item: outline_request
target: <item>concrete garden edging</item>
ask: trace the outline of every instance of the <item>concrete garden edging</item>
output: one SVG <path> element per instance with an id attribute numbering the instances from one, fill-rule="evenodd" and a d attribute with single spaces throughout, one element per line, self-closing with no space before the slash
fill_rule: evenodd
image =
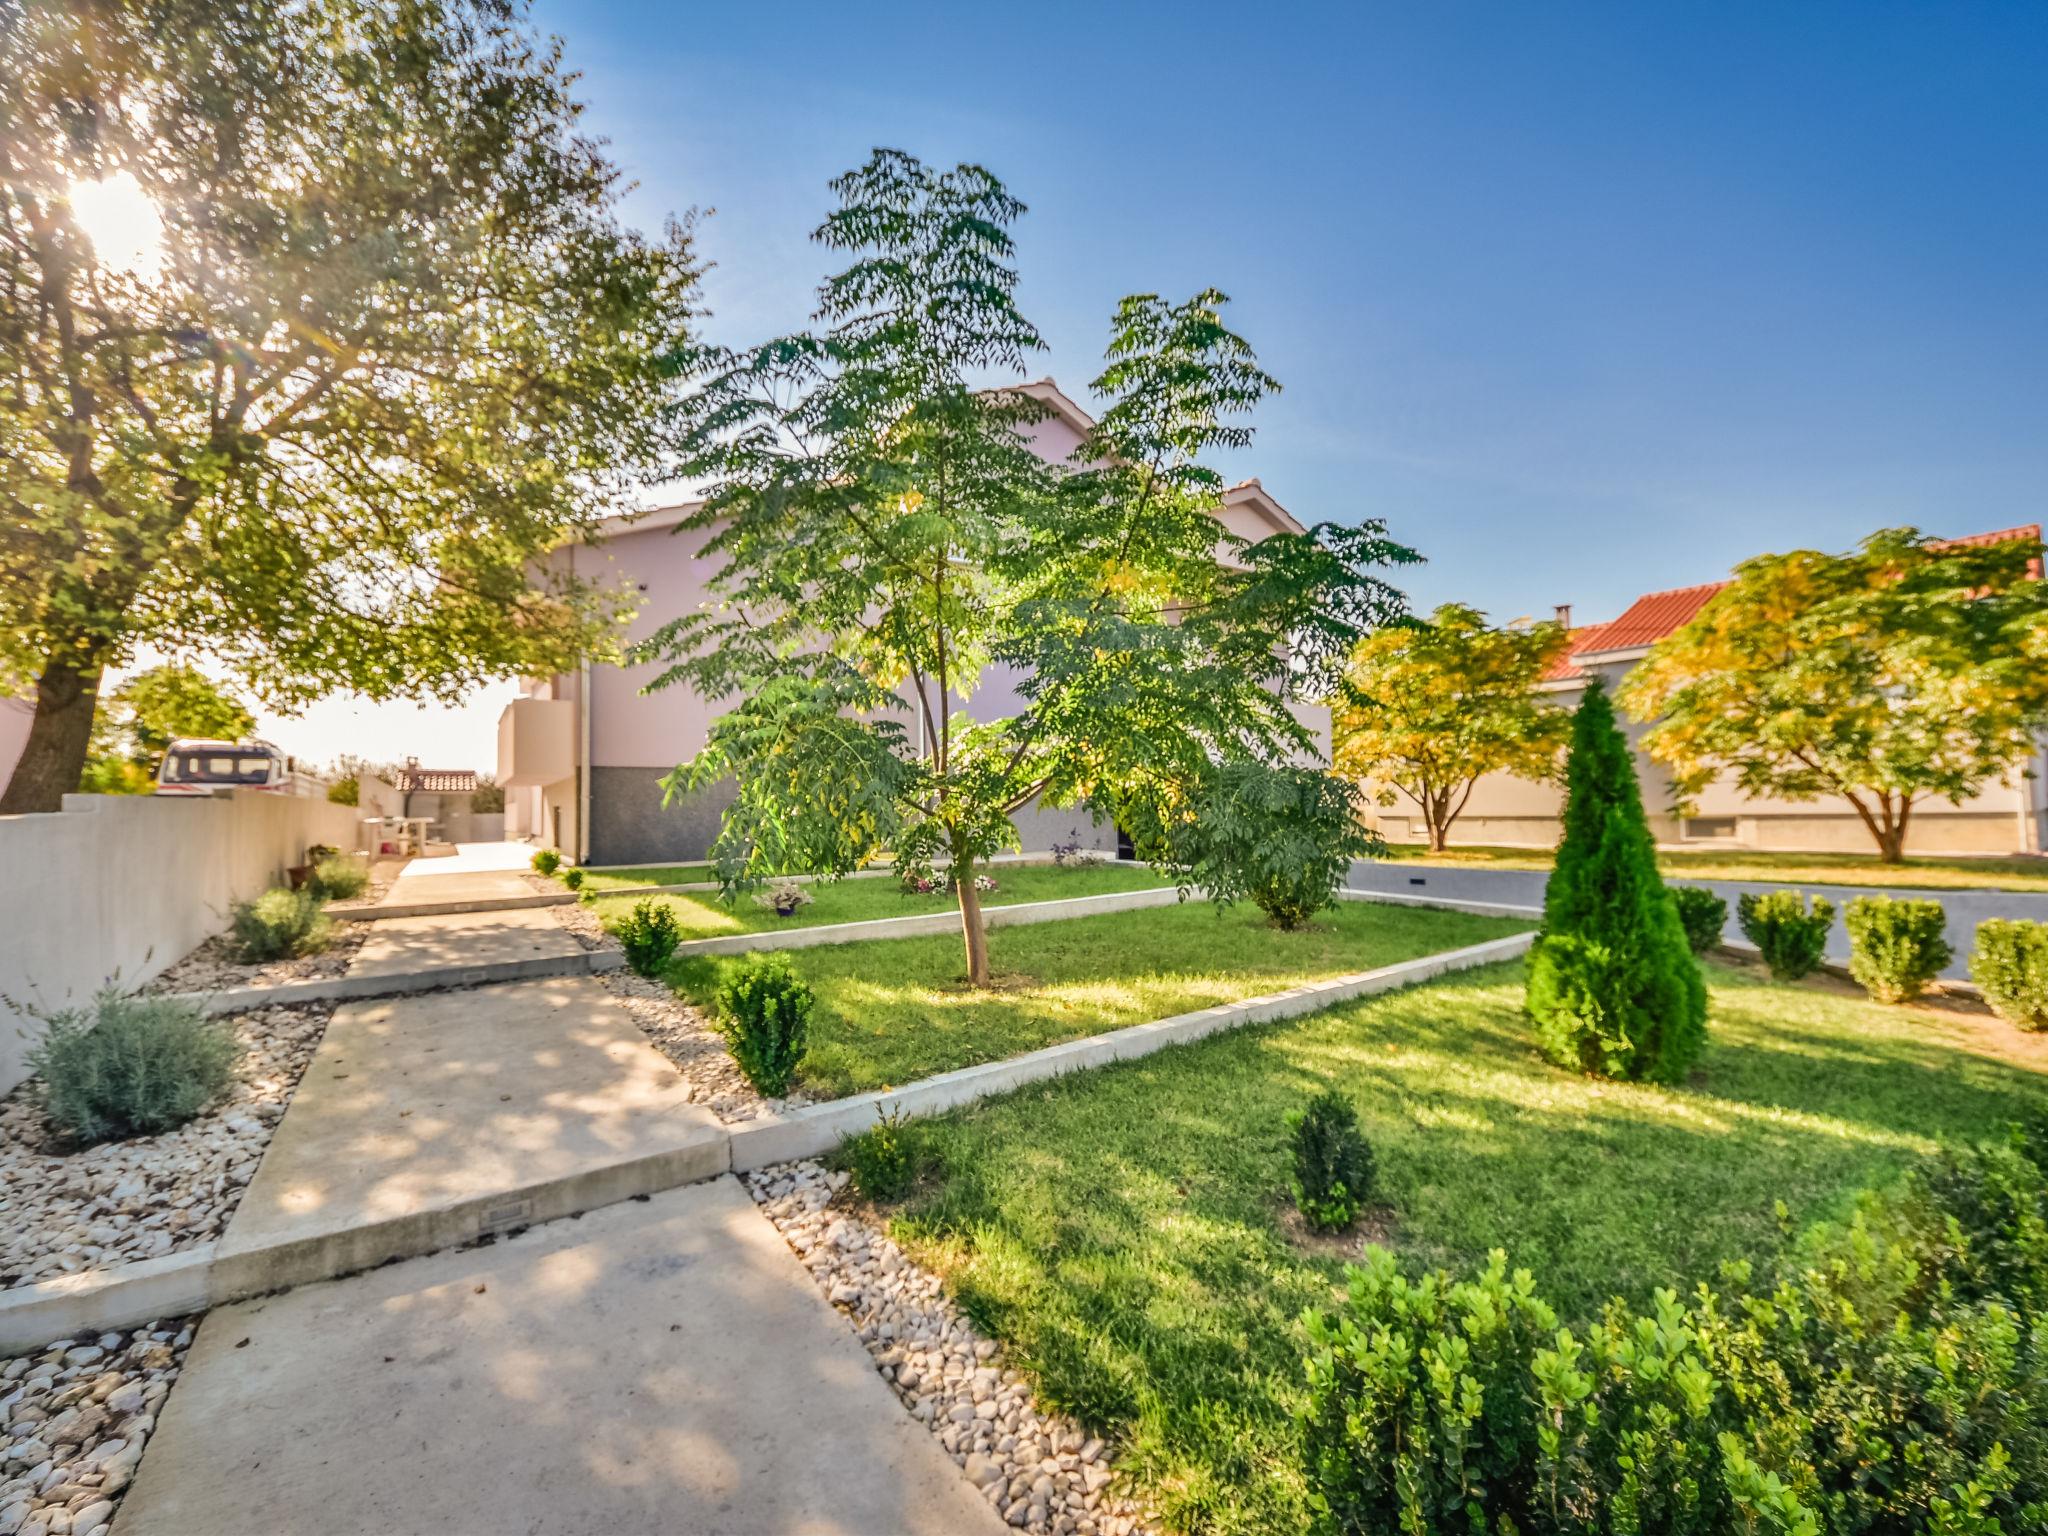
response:
<path id="1" fill-rule="evenodd" d="M 717 892 L 724 888 L 716 881 L 699 881 L 675 884 L 638 886 L 595 890 L 594 894 L 604 898 L 661 894 L 701 894 Z M 1057 862 L 1049 852 L 996 855 L 982 862 L 992 866 L 1043 865 Z M 897 872 L 890 867 L 864 869 L 834 878 L 844 880 L 892 878 Z M 635 865 L 631 866 L 590 866 L 588 873 L 624 873 L 633 869 L 669 867 L 662 865 Z M 829 877 L 810 875 L 793 875 L 776 878 L 799 884 L 825 883 Z M 1092 862 L 1119 867 L 1146 868 L 1139 861 L 1105 857 Z"/>
<path id="2" fill-rule="evenodd" d="M 537 892 L 529 895 L 419 901 L 344 908 L 328 907 L 325 913 L 335 920 L 356 922 L 538 908 L 570 904 L 577 900 L 576 894 L 565 889 L 558 893 Z"/>
<path id="3" fill-rule="evenodd" d="M 231 988 L 209 993 L 175 993 L 168 996 L 196 1005 L 209 1014 L 225 1014 L 272 1006 L 317 1002 L 366 1000 L 450 988 L 469 988 L 500 982 L 591 974 L 622 967 L 623 956 L 615 952 L 602 951 L 532 957 L 473 965 L 443 966 L 395 974 L 330 977 L 280 983 L 272 986 Z"/>

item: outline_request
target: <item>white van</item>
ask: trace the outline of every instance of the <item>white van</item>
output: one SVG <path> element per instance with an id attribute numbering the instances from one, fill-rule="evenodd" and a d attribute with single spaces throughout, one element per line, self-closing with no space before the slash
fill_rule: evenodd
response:
<path id="1" fill-rule="evenodd" d="M 238 787 L 287 794 L 306 792 L 290 758 L 269 742 L 254 740 L 232 742 L 203 739 L 176 739 L 171 742 L 159 766 L 154 794 L 166 796 L 205 796 L 229 794 Z"/>

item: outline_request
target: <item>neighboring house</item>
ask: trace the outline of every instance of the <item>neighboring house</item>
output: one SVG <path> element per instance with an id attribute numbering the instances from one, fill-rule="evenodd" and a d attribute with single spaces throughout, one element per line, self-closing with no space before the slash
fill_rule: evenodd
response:
<path id="1" fill-rule="evenodd" d="M 506 835 L 558 848 L 581 863 L 620 864 L 702 858 L 715 838 L 731 789 L 710 789 L 664 809 L 659 778 L 703 748 L 710 722 L 727 707 L 680 685 L 646 695 L 641 691 L 661 671 L 658 666 L 598 666 L 521 682 L 521 694 L 500 717 L 497 778 L 506 789 Z M 629 579 L 644 601 L 627 634 L 634 641 L 706 600 L 720 563 L 700 551 L 709 534 L 677 530 L 698 504 L 688 503 L 615 518 L 603 525 L 600 544 L 564 549 L 563 565 L 585 580 Z M 1050 412 L 1031 432 L 1032 446 L 1048 462 L 1065 463 L 1094 424 L 1091 417 L 1047 379 L 1020 387 Z M 1303 529 L 1254 478 L 1227 489 L 1216 515 L 1227 530 L 1249 540 Z M 1016 816 L 1023 848 L 1039 852 L 1077 829 L 1084 844 L 1113 850 L 1117 835 L 1111 826 L 1092 827 L 1085 812 L 1027 809 Z M 1016 676 L 985 675 L 964 708 L 974 718 L 997 718 L 1016 712 Z M 1327 738 L 1327 719 L 1311 721 Z"/>
<path id="2" fill-rule="evenodd" d="M 415 760 L 411 760 L 392 777 L 400 808 L 388 814 L 431 819 L 433 839 L 446 842 L 495 841 L 505 835 L 503 818 L 496 813 L 475 813 L 470 802 L 480 782 L 475 770 L 437 770 L 420 768 Z M 359 780 L 359 800 L 363 790 Z"/>
<path id="3" fill-rule="evenodd" d="M 4 793 L 16 764 L 25 747 L 34 717 L 34 707 L 30 700 L 0 695 L 0 793 Z"/>
<path id="4" fill-rule="evenodd" d="M 1665 846 L 1728 846 L 1766 850 L 1872 852 L 1871 836 L 1846 800 L 1826 797 L 1805 801 L 1747 797 L 1729 778 L 1720 779 L 1696 796 L 1686 816 L 1675 813 L 1670 774 L 1638 748 L 1634 758 L 1653 835 Z M 1910 853 L 2039 853 L 2048 841 L 2048 758 L 2040 751 L 2005 783 L 1992 783 L 1958 806 L 1938 797 L 1916 802 L 1909 837 Z M 1571 649 L 1538 687 L 1565 708 L 1575 707 L 1589 677 L 1602 678 L 1610 695 L 1653 644 L 1683 627 L 1728 583 L 1715 582 L 1642 595 L 1612 622 L 1573 629 Z M 1554 847 L 1561 829 L 1562 787 L 1496 774 L 1481 779 L 1451 832 L 1452 844 Z M 1398 806 L 1375 811 L 1376 825 L 1392 841 L 1426 841 L 1427 832 L 1418 810 L 1412 817 Z M 2038 524 L 1958 539 L 1971 544 L 2042 536 Z M 1649 728 L 1619 715 L 1632 745 Z"/>

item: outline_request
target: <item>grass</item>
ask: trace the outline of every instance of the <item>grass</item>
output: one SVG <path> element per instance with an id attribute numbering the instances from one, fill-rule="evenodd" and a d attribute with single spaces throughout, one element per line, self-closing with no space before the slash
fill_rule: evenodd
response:
<path id="1" fill-rule="evenodd" d="M 716 876 L 712 866 L 704 863 L 630 869 L 585 868 L 583 886 L 585 890 L 598 892 L 652 886 L 697 883 L 714 880 Z"/>
<path id="2" fill-rule="evenodd" d="M 1219 909 L 1200 900 L 1183 905 L 996 930 L 989 938 L 998 989 L 980 992 L 966 988 L 961 942 L 953 937 L 886 941 L 789 951 L 789 959 L 818 995 L 798 1084 L 813 1097 L 828 1098 L 884 1087 L 1115 1028 L 1258 995 L 1522 931 L 1528 924 L 1415 908 L 1346 902 L 1294 934 L 1277 931 L 1251 906 Z M 681 990 L 702 1004 L 712 993 L 718 962 L 684 961 L 670 973 Z"/>
<path id="3" fill-rule="evenodd" d="M 642 898 L 600 895 L 594 905 L 601 917 L 622 916 L 640 898 L 668 905 L 678 918 L 684 940 L 771 929 L 807 927 L 958 910 L 956 897 L 947 891 L 923 896 L 906 894 L 893 878 L 867 878 L 803 886 L 815 899 L 786 919 L 759 905 L 746 893 L 729 906 L 715 891 L 699 895 L 669 894 Z M 1088 868 L 1064 868 L 1048 865 L 1000 866 L 995 874 L 999 889 L 982 897 L 986 906 L 1095 895 L 1156 887 L 1165 882 L 1148 870 L 1105 865 Z"/>
<path id="4" fill-rule="evenodd" d="M 1854 885 L 1932 889 L 1986 889 L 2031 892 L 2048 891 L 2048 858 L 2023 856 L 1981 858 L 1917 856 L 1895 865 L 1882 864 L 1874 855 L 1737 850 L 1659 850 L 1658 863 L 1664 875 L 1706 880 L 1769 881 L 1815 885 Z M 1486 846 L 1454 847 L 1441 854 L 1430 854 L 1419 844 L 1393 844 L 1393 858 L 1400 863 L 1548 871 L 1554 856 L 1550 850 Z"/>
<path id="5" fill-rule="evenodd" d="M 912 1129 L 922 1180 L 894 1217 L 894 1230 L 1037 1379 L 1042 1398 L 1122 1437 L 1121 1460 L 1176 1528 L 1244 1536 L 1306 1527 L 1290 1419 L 1300 1400 L 1299 1313 L 1332 1298 L 1340 1257 L 1290 1241 L 1282 1114 L 1326 1085 L 1348 1094 L 1377 1153 L 1385 1202 L 1377 1231 L 1411 1262 L 1465 1270 L 1499 1245 L 1570 1318 L 1584 1318 L 1614 1292 L 1641 1303 L 1655 1286 L 1713 1277 L 1720 1261 L 1768 1254 L 1781 1239 L 1773 1202 L 1783 1200 L 1792 1229 L 1846 1215 L 1859 1189 L 1889 1181 L 1940 1138 L 1974 1139 L 2040 1106 L 2048 1078 L 2048 1042 L 1984 1017 L 1895 1007 L 1713 966 L 1713 1045 L 1684 1091 L 1595 1082 L 1547 1066 L 1529 1046 L 1519 966 L 1501 966 L 1281 1025 L 1253 1029 L 1038 1087 Z"/>

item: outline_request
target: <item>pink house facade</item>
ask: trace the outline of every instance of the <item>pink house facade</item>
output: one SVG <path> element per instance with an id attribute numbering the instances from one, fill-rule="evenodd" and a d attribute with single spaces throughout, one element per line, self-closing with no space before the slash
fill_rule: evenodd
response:
<path id="1" fill-rule="evenodd" d="M 527 680 L 500 717 L 497 777 L 506 790 L 506 835 L 556 848 L 577 862 L 593 864 L 655 863 L 701 859 L 715 837 L 730 792 L 713 790 L 664 808 L 658 779 L 703 748 L 711 720 L 724 709 L 681 686 L 643 694 L 659 667 L 592 664 L 574 672 Z M 566 548 L 561 558 L 582 579 L 631 582 L 642 599 L 627 638 L 637 642 L 671 618 L 706 601 L 719 564 L 701 553 L 706 534 L 680 529 L 697 504 L 686 503 L 619 517 L 605 524 L 598 544 Z M 1021 387 L 1049 409 L 1031 437 L 1033 448 L 1050 462 L 1066 463 L 1092 425 L 1089 416 L 1047 379 Z M 1301 532 L 1301 525 L 1255 479 L 1230 487 L 1216 513 L 1227 530 L 1252 542 L 1276 532 Z M 1080 811 L 1028 808 L 1016 816 L 1022 848 L 1039 852 L 1075 833 L 1085 845 L 1114 849 L 1117 832 Z M 971 718 L 1001 718 L 1018 708 L 1017 677 L 998 672 L 985 676 L 964 706 Z M 1327 717 L 1310 722 L 1327 743 Z"/>

